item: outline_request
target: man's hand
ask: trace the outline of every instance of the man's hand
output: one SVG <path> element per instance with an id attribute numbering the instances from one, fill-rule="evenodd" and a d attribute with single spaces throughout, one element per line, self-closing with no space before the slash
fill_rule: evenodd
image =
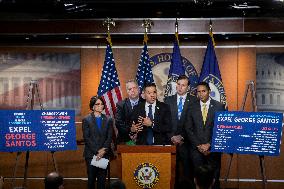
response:
<path id="1" fill-rule="evenodd" d="M 206 156 L 210 154 L 209 148 L 210 150 L 210 144 L 208 143 L 204 144 L 202 144 L 197 146 L 199 152 L 200 152 Z"/>
<path id="2" fill-rule="evenodd" d="M 131 132 L 135 133 L 136 132 L 137 133 L 143 130 L 143 128 L 142 123 L 138 122 L 137 124 L 133 121 L 131 128 L 130 127 Z"/>
<path id="3" fill-rule="evenodd" d="M 140 123 L 143 125 L 147 126 L 148 127 L 152 127 L 152 122 L 150 118 L 148 117 L 143 118 L 142 116 L 139 116 L 138 121 Z"/>
<path id="4" fill-rule="evenodd" d="M 171 136 L 171 141 L 172 141 L 174 145 L 183 144 L 183 137 L 180 135 L 176 135 L 172 137 Z"/>
<path id="5" fill-rule="evenodd" d="M 208 143 L 204 144 L 203 143 L 203 147 L 204 151 L 209 151 L 211 145 Z"/>
<path id="6" fill-rule="evenodd" d="M 98 161 L 99 160 L 103 157 L 106 152 L 106 148 L 100 148 L 102 149 L 98 150 L 98 154 L 95 156 L 97 156 L 96 160 Z"/>

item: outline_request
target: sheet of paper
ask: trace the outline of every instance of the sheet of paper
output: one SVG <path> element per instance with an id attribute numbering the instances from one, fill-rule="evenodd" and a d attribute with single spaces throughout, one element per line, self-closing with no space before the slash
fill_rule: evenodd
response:
<path id="1" fill-rule="evenodd" d="M 92 161 L 91 160 L 91 165 L 95 166 L 99 168 L 106 169 L 108 165 L 109 161 L 109 160 L 105 158 L 101 158 L 101 159 L 97 161 L 96 159 L 97 157 L 98 156 L 94 155 Z"/>

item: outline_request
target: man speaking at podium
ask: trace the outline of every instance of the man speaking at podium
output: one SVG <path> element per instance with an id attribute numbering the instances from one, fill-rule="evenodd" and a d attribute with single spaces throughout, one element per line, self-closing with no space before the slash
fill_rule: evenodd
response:
<path id="1" fill-rule="evenodd" d="M 197 96 L 199 100 L 193 103 L 190 110 L 187 112 L 187 116 L 185 124 L 186 133 L 190 142 L 190 148 L 189 148 L 191 160 L 194 166 L 195 171 L 201 166 L 206 165 L 210 165 L 214 170 L 214 174 L 215 182 L 212 189 L 219 189 L 220 187 L 219 177 L 220 175 L 221 157 L 221 153 L 216 153 L 210 152 L 210 146 L 212 137 L 212 133 L 214 125 L 214 117 L 216 111 L 225 111 L 224 105 L 219 102 L 214 100 L 209 97 L 210 89 L 209 85 L 205 82 L 200 82 L 197 87 Z"/>
<path id="2" fill-rule="evenodd" d="M 156 85 L 153 83 L 149 83 L 144 86 L 144 93 L 146 101 L 141 103 L 136 106 L 133 111 L 132 118 L 131 133 L 137 133 L 137 137 L 136 144 L 141 145 L 165 145 L 170 144 L 169 134 L 171 131 L 171 112 L 169 106 L 166 104 L 157 100 L 157 94 Z"/>

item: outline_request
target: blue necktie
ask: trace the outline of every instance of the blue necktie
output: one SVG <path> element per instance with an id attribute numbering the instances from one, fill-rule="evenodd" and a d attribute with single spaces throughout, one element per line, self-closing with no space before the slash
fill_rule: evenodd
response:
<path id="1" fill-rule="evenodd" d="M 183 98 L 181 97 L 179 98 L 178 109 L 178 119 L 180 119 L 183 108 L 182 103 Z"/>
<path id="2" fill-rule="evenodd" d="M 147 127 L 147 143 L 148 145 L 152 145 L 153 143 L 153 132 L 152 127 Z M 152 105 L 147 106 L 149 107 L 148 116 L 151 120 L 153 122 L 152 106 Z"/>

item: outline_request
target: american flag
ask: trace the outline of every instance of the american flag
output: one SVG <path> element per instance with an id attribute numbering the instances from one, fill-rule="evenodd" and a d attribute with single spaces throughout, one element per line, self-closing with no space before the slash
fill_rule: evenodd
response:
<path id="1" fill-rule="evenodd" d="M 146 34 L 144 36 L 144 46 L 141 55 L 137 71 L 136 78 L 137 81 L 139 86 L 140 91 L 142 91 L 143 88 L 146 83 L 152 83 L 154 82 L 152 70 L 152 67 L 150 63 L 150 60 L 148 52 L 147 43 L 148 38 Z"/>
<path id="2" fill-rule="evenodd" d="M 116 69 L 112 51 L 111 44 L 112 43 L 108 43 L 106 50 L 105 59 L 101 77 L 100 84 L 98 90 L 98 95 L 103 97 L 105 101 L 106 105 L 105 110 L 106 114 L 111 116 L 113 118 L 116 111 L 116 104 L 117 102 L 122 100 L 122 96 L 119 79 L 118 78 L 117 70 Z"/>

